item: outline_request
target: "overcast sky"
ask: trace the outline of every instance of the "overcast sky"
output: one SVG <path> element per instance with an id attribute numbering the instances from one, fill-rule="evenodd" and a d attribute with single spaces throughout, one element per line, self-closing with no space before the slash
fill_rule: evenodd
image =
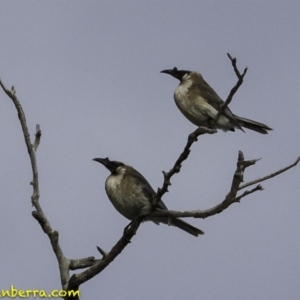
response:
<path id="1" fill-rule="evenodd" d="M 91 160 L 96 157 L 107 157 L 132 165 L 146 177 L 155 190 L 163 184 L 162 170 L 168 171 L 178 157 L 195 126 L 186 120 L 174 104 L 173 93 L 179 81 L 159 72 L 164 69 L 176 67 L 200 72 L 224 100 L 237 80 L 226 53 L 237 57 L 240 70 L 248 66 L 248 74 L 230 106 L 235 114 L 265 123 L 274 129 L 268 136 L 246 130 L 202 136 L 193 146 L 191 154 L 179 174 L 173 177 L 170 191 L 163 199 L 168 207 L 175 210 L 208 209 L 221 202 L 229 190 L 239 150 L 243 151 L 246 159 L 263 158 L 245 172 L 245 181 L 253 180 L 290 164 L 300 155 L 299 119 L 300 97 L 299 71 L 300 67 L 300 1 L 26 1 L 1 1 L 0 12 L 0 77 L 7 86 L 14 86 L 25 111 L 29 128 L 33 137 L 36 123 L 40 124 L 43 134 L 37 156 L 40 180 L 40 202 L 53 228 L 59 231 L 61 246 L 67 258 L 100 257 L 96 245 L 108 251 L 120 237 L 128 221 L 114 210 L 105 193 L 104 183 L 109 171 Z M 191 219 L 187 221 L 205 231 L 205 235 L 197 238 L 173 227 L 144 223 L 128 247 L 105 271 L 81 287 L 82 299 L 137 300 L 189 299 L 222 300 L 243 299 L 291 300 L 300 299 L 300 252 L 299 225 L 300 203 L 300 166 L 262 184 L 265 191 L 253 194 L 219 214 L 205 220 Z M 7 289 L 12 283 L 19 289 L 60 289 L 60 282 L 57 262 L 48 239 L 31 215 L 31 167 L 15 108 L 10 99 L 0 90 L 1 201 L 0 222 L 1 256 L 0 289 Z"/>

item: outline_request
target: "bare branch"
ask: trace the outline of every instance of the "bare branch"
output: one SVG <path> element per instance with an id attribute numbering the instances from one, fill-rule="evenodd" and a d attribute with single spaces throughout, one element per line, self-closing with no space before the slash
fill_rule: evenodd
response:
<path id="1" fill-rule="evenodd" d="M 154 211 L 149 215 L 152 217 L 168 217 L 172 218 L 177 217 L 185 218 L 186 217 L 203 218 L 203 219 L 220 213 L 229 207 L 231 204 L 239 202 L 243 198 L 257 191 L 262 191 L 263 187 L 260 185 L 258 185 L 254 188 L 252 190 L 243 192 L 241 195 L 237 196 L 237 192 L 241 189 L 249 186 L 259 182 L 263 180 L 266 180 L 278 175 L 297 165 L 300 160 L 300 157 L 292 164 L 287 167 L 280 170 L 267 176 L 245 184 L 241 186 L 240 185 L 243 181 L 244 170 L 248 167 L 255 164 L 259 160 L 251 160 L 245 161 L 243 154 L 240 150 L 239 152 L 237 166 L 236 170 L 234 174 L 230 190 L 225 199 L 219 204 L 209 209 L 205 210 L 184 211 L 182 212 L 178 211 L 164 210 L 158 210 Z"/>
<path id="2" fill-rule="evenodd" d="M 18 113 L 18 117 L 22 128 L 23 134 L 29 155 L 32 169 L 33 177 L 31 184 L 33 187 L 33 193 L 31 198 L 32 204 L 36 210 L 32 212 L 32 216 L 38 221 L 41 226 L 43 230 L 48 236 L 50 240 L 53 250 L 57 258 L 59 265 L 61 281 L 63 288 L 66 288 L 69 280 L 69 269 L 70 261 L 64 256 L 59 244 L 58 239 L 59 235 L 58 232 L 53 230 L 40 205 L 39 200 L 40 195 L 39 190 L 39 186 L 38 171 L 35 152 L 37 149 L 40 142 L 41 135 L 41 131 L 38 125 L 34 144 L 31 143 L 29 131 L 27 126 L 25 114 L 21 105 L 16 95 L 14 87 L 10 90 L 6 88 L 0 79 L 0 85 L 4 91 L 12 101 L 14 104 Z"/>
<path id="3" fill-rule="evenodd" d="M 36 210 L 32 212 L 32 216 L 37 220 L 44 232 L 48 235 L 54 252 L 58 261 L 60 272 L 61 283 L 64 290 L 77 290 L 81 284 L 98 274 L 116 258 L 130 242 L 131 239 L 135 234 L 141 223 L 142 219 L 138 218 L 130 223 L 124 230 L 124 233 L 122 237 L 111 250 L 110 252 L 106 253 L 99 247 L 97 247 L 99 251 L 103 256 L 102 260 L 97 260 L 93 257 L 74 260 L 75 259 L 70 260 L 65 257 L 59 244 L 59 233 L 53 230 L 42 209 L 39 202 L 39 190 L 38 171 L 35 153 L 40 143 L 41 135 L 40 125 L 36 126 L 35 142 L 32 144 L 30 140 L 30 135 L 27 127 L 25 115 L 21 105 L 16 95 L 15 89 L 8 90 L 0 79 L 0 86 L 13 102 L 17 110 L 29 156 L 32 168 L 33 175 L 33 179 L 31 183 L 33 187 L 32 203 Z M 82 273 L 75 274 L 70 278 L 69 271 L 79 269 L 90 267 Z"/>
<path id="4" fill-rule="evenodd" d="M 237 66 L 237 60 L 236 58 L 232 58 L 230 54 L 228 52 L 227 55 L 231 61 L 232 63 L 233 68 L 238 78 L 238 80 L 236 84 L 231 90 L 225 102 L 221 107 L 218 113 L 214 119 L 213 122 L 215 124 L 220 116 L 221 115 L 222 115 L 225 110 L 232 100 L 234 95 L 242 84 L 243 82 L 243 80 L 246 74 L 248 69 L 247 67 L 245 68 L 243 73 L 241 74 L 238 69 Z"/>
<path id="5" fill-rule="evenodd" d="M 265 176 L 249 182 L 244 184 L 239 187 L 239 190 L 243 189 L 247 187 L 263 181 L 267 180 L 276 176 L 292 168 L 298 164 L 300 160 L 300 157 L 298 157 L 295 162 L 288 166 L 275 172 Z"/>
<path id="6" fill-rule="evenodd" d="M 170 172 L 164 172 L 163 170 L 164 179 L 162 188 L 158 188 L 156 196 L 153 200 L 153 205 L 155 206 L 161 199 L 163 195 L 167 192 L 168 192 L 168 188 L 171 184 L 170 180 L 173 175 L 180 172 L 182 162 L 187 159 L 189 155 L 191 150 L 190 149 L 193 143 L 197 141 L 199 136 L 205 134 L 205 133 L 212 134 L 216 133 L 218 131 L 217 130 L 204 127 L 199 127 L 193 132 L 188 136 L 187 143 L 183 151 L 180 155 L 178 159 L 176 161 L 174 165 L 169 171 Z"/>
<path id="7" fill-rule="evenodd" d="M 96 258 L 92 256 L 90 257 L 89 257 L 81 259 L 71 259 L 70 262 L 70 270 L 82 269 L 85 268 L 90 267 L 95 264 L 98 260 L 94 259 Z"/>
<path id="8" fill-rule="evenodd" d="M 34 150 L 30 140 L 30 135 L 27 127 L 25 115 L 21 105 L 16 95 L 16 92 L 13 86 L 11 90 L 7 89 L 4 85 L 2 81 L 0 79 L 0 85 L 4 91 L 13 102 L 15 106 L 18 113 L 18 117 L 20 121 L 25 141 L 30 158 L 32 169 L 33 175 L 33 179 L 32 183 L 33 187 L 32 204 L 35 206 L 37 205 L 36 210 L 42 212 L 41 208 L 39 206 L 38 202 L 39 196 L 39 192 L 38 175 L 36 159 Z"/>
<path id="9" fill-rule="evenodd" d="M 256 160 L 249 161 L 245 161 L 243 153 L 240 150 L 238 154 L 237 167 L 235 173 L 234 173 L 230 191 L 226 196 L 226 197 L 221 203 L 210 209 L 204 210 L 188 211 L 182 212 L 157 210 L 149 214 L 154 217 L 183 217 L 206 218 L 212 216 L 221 212 L 227 208 L 232 204 L 239 201 L 236 197 L 240 183 L 243 182 L 243 178 L 244 170 L 249 166 L 254 164 Z"/>
<path id="10" fill-rule="evenodd" d="M 240 78 L 243 79 L 243 77 L 244 77 L 246 73 L 248 68 L 247 67 L 245 68 L 243 73 L 241 74 L 238 69 L 237 66 L 237 60 L 236 58 L 232 58 L 232 57 L 228 52 L 227 55 L 231 61 L 232 63 L 232 65 L 234 69 L 235 73 L 239 80 Z"/>
<path id="11" fill-rule="evenodd" d="M 237 201 L 240 202 L 240 199 L 257 191 L 263 191 L 263 187 L 261 185 L 257 185 L 256 187 L 249 191 L 247 190 L 241 195 L 236 198 Z"/>
<path id="12" fill-rule="evenodd" d="M 121 238 L 109 252 L 105 252 L 99 247 L 97 247 L 98 251 L 103 255 L 103 258 L 99 260 L 92 266 L 88 269 L 80 273 L 74 274 L 70 279 L 69 283 L 68 290 L 78 290 L 79 286 L 90 279 L 94 277 L 107 267 L 124 249 L 130 242 L 132 238 L 136 233 L 142 221 L 142 218 L 138 218 L 133 221 L 127 226 L 125 227 L 123 236 Z"/>
<path id="13" fill-rule="evenodd" d="M 17 110 L 25 141 L 29 155 L 32 169 L 33 177 L 31 184 L 33 187 L 32 204 L 36 210 L 32 212 L 32 216 L 37 220 L 41 227 L 48 237 L 59 264 L 61 283 L 64 290 L 78 290 L 81 284 L 94 277 L 105 269 L 126 247 L 136 233 L 142 221 L 139 217 L 132 221 L 129 225 L 125 227 L 123 235 L 115 245 L 107 252 L 97 246 L 97 249 L 102 256 L 101 260 L 94 257 L 88 257 L 80 259 L 67 259 L 64 255 L 59 243 L 59 233 L 53 230 L 40 205 L 39 200 L 40 195 L 39 190 L 39 184 L 38 171 L 36 159 L 36 152 L 40 144 L 42 132 L 39 125 L 36 126 L 35 140 L 31 144 L 30 135 L 27 126 L 24 112 L 16 94 L 14 87 L 10 90 L 5 87 L 0 79 L 0 85 L 4 91 L 13 102 Z M 220 213 L 229 207 L 231 204 L 239 202 L 243 198 L 257 191 L 264 190 L 260 184 L 253 189 L 244 191 L 241 195 L 237 195 L 239 190 L 276 176 L 297 165 L 300 160 L 300 157 L 291 165 L 276 172 L 242 185 L 245 169 L 255 164 L 258 160 L 251 160 L 245 161 L 243 153 L 239 150 L 236 169 L 234 173 L 230 189 L 224 200 L 217 205 L 209 209 L 204 210 L 186 211 L 183 212 L 157 209 L 150 213 L 150 217 L 169 217 L 170 219 L 176 217 L 183 217 L 206 218 Z M 197 141 L 199 136 L 207 133 L 214 134 L 218 130 L 200 127 L 189 135 L 186 145 L 171 169 L 167 172 L 163 171 L 164 179 L 162 187 L 158 188 L 156 196 L 153 200 L 153 207 L 157 204 L 168 190 L 168 188 L 171 184 L 171 179 L 174 174 L 180 172 L 182 164 L 188 157 L 191 151 L 191 146 Z M 228 52 L 229 59 L 230 59 L 235 73 L 238 78 L 237 82 L 230 92 L 227 98 L 212 123 L 216 123 L 221 114 L 223 114 L 241 85 L 247 72 L 247 67 L 242 74 L 238 71 L 236 58 L 232 58 Z M 70 277 L 70 270 L 84 269 L 88 268 L 80 273 L 74 274 Z"/>

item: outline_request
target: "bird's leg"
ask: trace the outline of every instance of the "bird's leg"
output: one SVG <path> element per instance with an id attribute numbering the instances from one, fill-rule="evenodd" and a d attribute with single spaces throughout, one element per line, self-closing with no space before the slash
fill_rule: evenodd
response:
<path id="1" fill-rule="evenodd" d="M 123 235 L 123 236 L 128 243 L 131 243 L 130 239 L 127 233 L 127 231 L 130 227 L 132 225 L 133 221 L 132 221 L 124 228 Z"/>
<path id="2" fill-rule="evenodd" d="M 130 243 L 130 239 L 135 235 L 137 230 L 141 223 L 143 219 L 142 217 L 138 216 L 137 216 L 125 227 L 123 232 L 123 236 L 128 243 Z M 132 224 L 134 227 L 134 232 L 131 228 Z M 131 230 L 130 231 L 130 232 L 127 231 Z"/>

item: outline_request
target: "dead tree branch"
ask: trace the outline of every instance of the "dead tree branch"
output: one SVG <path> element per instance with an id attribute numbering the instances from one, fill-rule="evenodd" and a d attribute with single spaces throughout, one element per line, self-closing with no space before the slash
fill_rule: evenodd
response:
<path id="1" fill-rule="evenodd" d="M 25 114 L 17 97 L 13 86 L 10 90 L 5 87 L 0 79 L 0 85 L 3 90 L 12 101 L 16 107 L 27 149 L 29 154 L 33 176 L 31 183 L 33 187 L 33 193 L 31 198 L 32 204 L 35 209 L 31 214 L 38 222 L 49 239 L 59 265 L 61 283 L 62 287 L 65 291 L 75 291 L 79 290 L 80 285 L 94 277 L 106 268 L 124 249 L 128 245 L 140 226 L 142 219 L 138 218 L 134 220 L 125 228 L 122 236 L 108 253 L 99 247 L 97 249 L 103 257 L 100 259 L 96 259 L 92 256 L 80 259 L 69 259 L 65 257 L 59 243 L 59 235 L 58 231 L 53 230 L 50 223 L 44 213 L 39 202 L 40 195 L 39 186 L 38 169 L 36 159 L 36 152 L 40 144 L 42 132 L 38 124 L 36 128 L 35 139 L 32 144 L 26 122 Z M 289 166 L 273 173 L 242 185 L 245 169 L 255 164 L 259 160 L 251 160 L 245 161 L 243 153 L 239 151 L 236 169 L 233 176 L 230 189 L 224 200 L 219 204 L 207 210 L 183 211 L 185 212 L 162 210 L 156 210 L 149 215 L 155 217 L 183 217 L 206 218 L 220 213 L 226 209 L 232 204 L 238 202 L 243 198 L 257 191 L 264 190 L 260 184 L 250 190 L 246 190 L 242 194 L 238 195 L 238 191 L 245 188 L 276 176 L 284 172 L 297 165 L 300 160 L 300 156 L 295 162 Z M 153 200 L 153 207 L 157 204 L 168 190 L 168 188 L 171 184 L 171 179 L 173 175 L 180 172 L 183 163 L 188 157 L 191 151 L 191 147 L 201 134 L 214 134 L 218 130 L 200 127 L 189 135 L 186 145 L 171 169 L 167 172 L 163 172 L 164 178 L 162 187 L 158 188 L 156 196 Z M 236 64 L 236 59 L 227 54 L 232 63 L 234 71 L 238 78 L 236 85 L 232 88 L 225 102 L 214 120 L 215 123 L 219 117 L 224 111 L 243 82 L 243 79 L 248 69 L 246 67 L 241 75 Z M 77 270 L 80 269 L 87 269 L 79 273 L 73 274 L 70 278 L 70 270 Z M 78 297 L 68 298 L 66 295 L 65 299 L 79 299 Z"/>
<path id="2" fill-rule="evenodd" d="M 14 87 L 10 90 L 6 88 L 2 81 L 0 79 L 0 85 L 9 98 L 12 100 L 17 110 L 25 141 L 29 155 L 33 173 L 33 177 L 31 184 L 33 187 L 32 204 L 36 210 L 32 212 L 32 216 L 36 219 L 47 236 L 48 236 L 59 265 L 61 284 L 63 289 L 67 291 L 77 291 L 80 285 L 98 274 L 110 264 L 123 250 L 130 242 L 132 238 L 136 233 L 140 225 L 142 220 L 138 218 L 132 222 L 125 228 L 123 236 L 121 238 L 110 251 L 106 253 L 99 246 L 98 249 L 104 258 L 96 260 L 94 257 L 90 257 L 79 259 L 67 259 L 64 255 L 59 243 L 59 235 L 58 231 L 53 230 L 40 205 L 39 200 L 40 194 L 39 189 L 38 166 L 37 168 L 36 153 L 37 149 L 40 143 L 42 133 L 39 125 L 36 126 L 35 141 L 31 143 L 29 131 L 27 126 L 25 114 L 16 94 Z M 90 268 L 81 273 L 75 274 L 70 278 L 70 270 L 84 269 L 82 268 Z M 78 299 L 77 295 L 76 298 L 72 297 L 72 299 Z M 64 299 L 71 299 L 67 297 Z"/>
<path id="3" fill-rule="evenodd" d="M 254 184 L 271 178 L 279 175 L 293 167 L 300 161 L 300 157 L 292 164 L 287 167 L 280 170 L 276 172 L 266 176 L 242 185 L 240 184 L 243 182 L 244 172 L 246 168 L 255 164 L 259 159 L 245 161 L 243 154 L 240 150 L 239 152 L 237 164 L 237 167 L 232 179 L 231 188 L 224 200 L 219 204 L 211 208 L 206 210 L 184 211 L 183 212 L 170 210 L 166 211 L 161 210 L 157 210 L 151 213 L 151 216 L 156 217 L 179 217 L 183 218 L 187 217 L 200 218 L 204 219 L 220 213 L 226 209 L 234 203 L 240 202 L 241 199 L 257 191 L 263 191 L 263 186 L 259 185 L 249 191 L 247 190 L 240 195 L 237 195 L 238 191 L 244 188 Z"/>
<path id="4" fill-rule="evenodd" d="M 190 149 L 193 143 L 197 141 L 199 136 L 205 134 L 205 133 L 212 134 L 216 133 L 218 131 L 216 130 L 203 127 L 199 127 L 193 132 L 188 136 L 187 143 L 182 153 L 180 154 L 173 167 L 167 172 L 162 171 L 164 176 L 164 180 L 163 183 L 162 188 L 158 188 L 157 192 L 152 204 L 155 206 L 165 193 L 168 192 L 168 188 L 171 184 L 170 180 L 173 175 L 180 172 L 182 162 L 187 159 L 191 151 Z"/>
<path id="5" fill-rule="evenodd" d="M 219 118 L 223 113 L 232 100 L 234 95 L 242 84 L 243 82 L 243 80 L 247 72 L 248 68 L 246 67 L 241 75 L 237 67 L 237 60 L 236 58 L 232 58 L 230 54 L 228 52 L 227 55 L 231 61 L 235 73 L 238 78 L 238 80 L 236 84 L 231 90 L 225 102 L 221 107 L 218 113 L 214 119 L 213 122 L 215 124 Z"/>
<path id="6" fill-rule="evenodd" d="M 300 157 L 298 157 L 295 162 L 290 165 L 275 172 L 265 176 L 249 182 L 241 185 L 239 188 L 239 190 L 243 189 L 247 187 L 263 181 L 267 180 L 276 176 L 286 171 L 295 166 L 299 163 L 300 159 Z"/>
<path id="7" fill-rule="evenodd" d="M 88 269 L 80 273 L 75 274 L 70 278 L 69 285 L 69 290 L 78 290 L 80 285 L 94 277 L 106 268 L 124 249 L 130 242 L 130 241 L 135 234 L 139 227 L 143 219 L 136 219 L 130 223 L 130 226 L 127 226 L 123 235 L 115 245 L 109 252 L 106 252 L 99 247 L 97 247 L 98 251 L 102 254 L 103 258 L 99 260 L 92 266 Z"/>
<path id="8" fill-rule="evenodd" d="M 35 139 L 33 143 L 31 143 L 29 131 L 27 125 L 25 114 L 21 105 L 16 95 L 16 92 L 13 86 L 10 90 L 6 88 L 2 81 L 0 79 L 0 85 L 5 93 L 12 101 L 16 108 L 21 126 L 25 142 L 28 152 L 32 168 L 33 178 L 30 183 L 33 187 L 33 193 L 31 198 L 32 204 L 35 209 L 32 213 L 32 215 L 38 222 L 42 228 L 49 238 L 53 250 L 55 254 L 59 264 L 61 282 L 63 289 L 67 289 L 70 276 L 69 271 L 71 268 L 86 264 L 86 258 L 81 260 L 76 260 L 78 264 L 74 264 L 74 260 L 70 260 L 65 257 L 59 244 L 59 235 L 57 231 L 53 230 L 50 223 L 44 213 L 39 202 L 40 193 L 39 190 L 39 183 L 38 170 L 36 158 L 36 152 L 38 147 L 40 143 L 42 133 L 38 124 L 36 128 Z M 95 258 L 89 258 L 90 264 Z"/>

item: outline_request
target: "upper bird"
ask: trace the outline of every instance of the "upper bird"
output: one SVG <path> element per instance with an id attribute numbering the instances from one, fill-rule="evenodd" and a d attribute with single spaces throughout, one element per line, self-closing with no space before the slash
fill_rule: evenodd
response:
<path id="1" fill-rule="evenodd" d="M 166 205 L 160 200 L 154 209 L 152 201 L 156 195 L 156 193 L 145 178 L 136 170 L 132 167 L 121 162 L 115 161 L 110 161 L 109 158 L 95 158 L 93 160 L 98 162 L 105 166 L 111 173 L 106 180 L 105 185 L 105 189 L 108 197 L 117 211 L 129 220 L 133 220 L 137 217 L 141 217 L 145 216 L 146 221 L 150 220 L 157 224 L 162 223 L 177 227 L 192 235 L 197 236 L 204 233 L 203 231 L 189 224 L 178 218 L 158 217 L 146 217 L 153 209 L 162 210 L 167 210 Z"/>
<path id="2" fill-rule="evenodd" d="M 174 95 L 174 99 L 177 106 L 184 116 L 195 125 L 200 126 L 211 127 L 213 119 L 217 114 L 224 102 L 209 84 L 205 81 L 200 73 L 184 70 L 178 70 L 175 66 L 174 68 L 161 71 L 161 73 L 166 73 L 178 79 L 180 83 L 175 90 Z M 233 131 L 237 128 L 243 131 L 242 127 L 264 134 L 268 134 L 268 130 L 273 130 L 269 126 L 255 121 L 234 115 L 227 106 L 223 113 L 219 117 L 216 124 L 216 127 L 225 131 Z"/>

